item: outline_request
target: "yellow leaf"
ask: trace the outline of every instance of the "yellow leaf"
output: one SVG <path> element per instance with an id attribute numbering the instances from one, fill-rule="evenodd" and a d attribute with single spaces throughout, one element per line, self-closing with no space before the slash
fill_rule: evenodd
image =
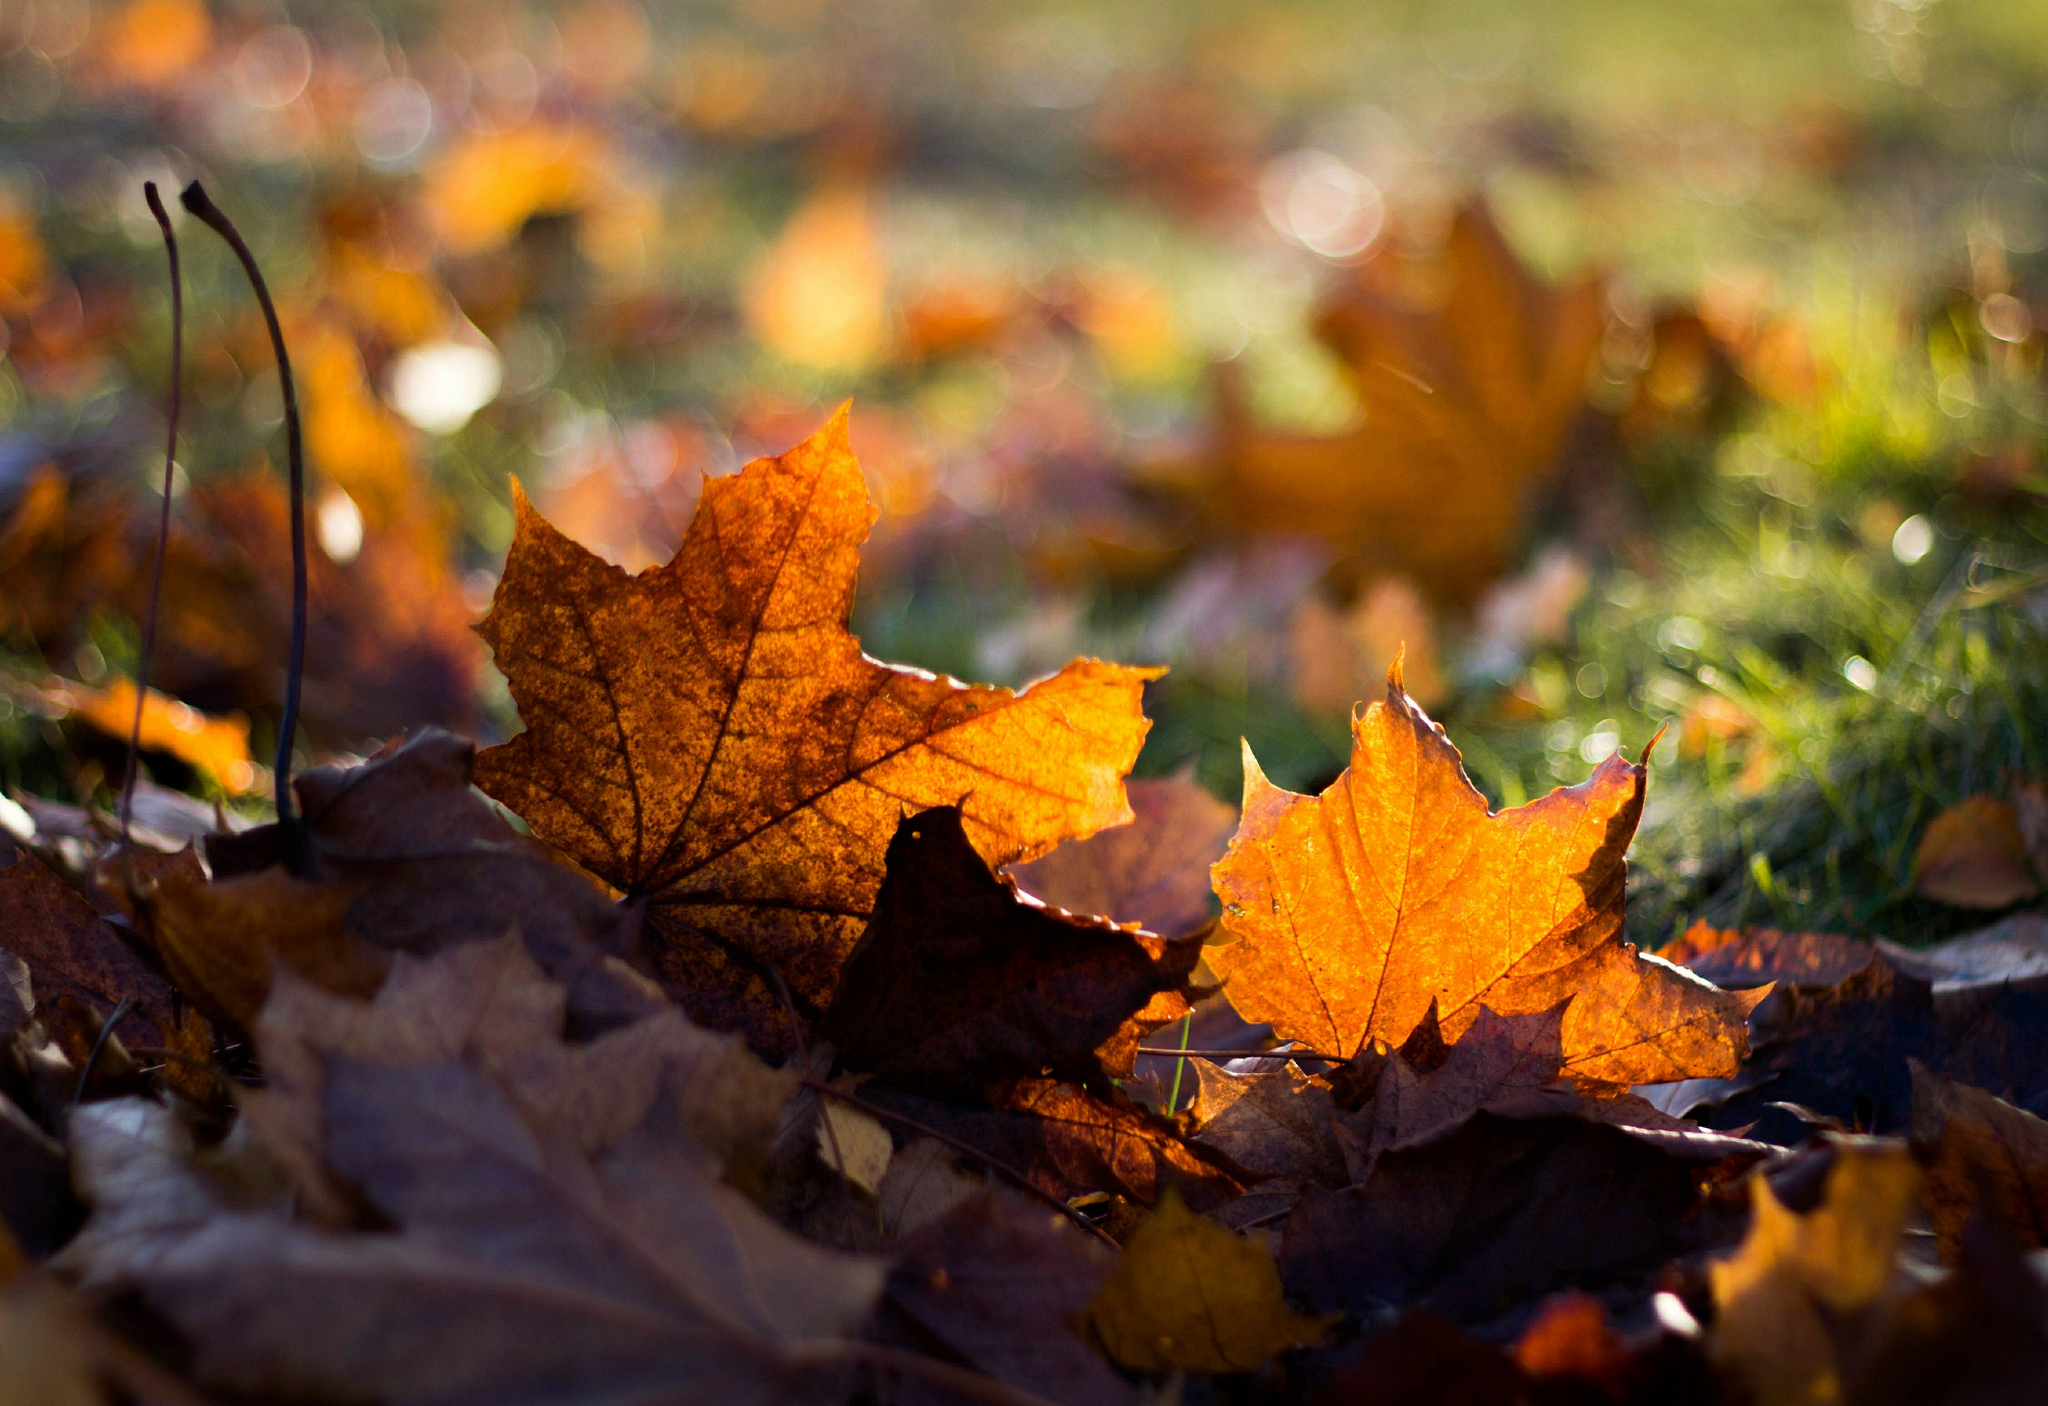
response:
<path id="1" fill-rule="evenodd" d="M 1140 1371 L 1166 1371 L 1181 1368 L 1212 1372 L 1252 1371 L 1288 1348 L 1312 1344 L 1341 1316 L 1315 1317 L 1292 1312 L 1284 1303 L 1279 1272 L 1264 1245 L 1228 1230 L 1188 1210 L 1171 1188 L 1128 1242 L 1123 1262 L 1084 1312 L 1084 1318 L 1104 1349 L 1121 1364 Z"/>
<path id="2" fill-rule="evenodd" d="M 1748 1236 L 1733 1257 L 1708 1267 L 1717 1310 L 1710 1350 L 1717 1361 L 1753 1387 L 1759 1406 L 1819 1406 L 1843 1399 L 1843 1371 L 1836 1347 L 1846 1326 L 1881 1308 L 1896 1281 L 1895 1257 L 1907 1218 L 1913 1212 L 1920 1173 L 1904 1143 L 1839 1138 L 1819 1205 L 1803 1215 L 1785 1208 L 1762 1176 L 1752 1177 L 1754 1220 Z"/>

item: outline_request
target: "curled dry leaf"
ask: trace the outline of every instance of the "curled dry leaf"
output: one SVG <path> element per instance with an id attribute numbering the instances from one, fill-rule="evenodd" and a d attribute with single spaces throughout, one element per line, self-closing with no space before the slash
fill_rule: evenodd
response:
<path id="1" fill-rule="evenodd" d="M 1402 689 L 1398 666 L 1389 673 L 1387 698 L 1355 718 L 1351 767 L 1318 797 L 1297 796 L 1268 782 L 1247 749 L 1244 821 L 1213 876 L 1233 944 L 1212 948 L 1208 959 L 1240 1014 L 1308 1047 L 1349 1055 L 1374 1039 L 1400 1045 L 1436 1003 L 1447 1038 L 1457 1039 L 1477 1021 L 1482 1004 L 1505 1016 L 1535 1014 L 1571 998 L 1562 1029 L 1565 1074 L 1583 1083 L 1620 1085 L 1735 1073 L 1746 1047 L 1745 1018 L 1764 993 L 1727 993 L 1622 941 L 1625 850 L 1641 814 L 1645 769 L 1614 756 L 1585 783 L 1492 815 L 1443 732 Z"/>
<path id="2" fill-rule="evenodd" d="M 2003 908 L 2040 895 L 2040 878 L 2033 870 L 2014 804 L 1981 794 L 1967 798 L 1936 815 L 1923 832 L 1914 859 L 1914 886 L 1922 896 L 1953 906 L 1981 909 Z"/>
<path id="3" fill-rule="evenodd" d="M 1129 1240 L 1123 1261 L 1084 1311 L 1087 1326 L 1111 1356 L 1129 1368 L 1159 1372 L 1183 1368 L 1222 1373 L 1253 1371 L 1286 1349 L 1315 1343 L 1336 1322 L 1335 1316 L 1311 1317 L 1290 1310 L 1283 1299 L 1280 1275 L 1262 1241 L 1244 1237 L 1191 1212 L 1170 1190 Z"/>
<path id="4" fill-rule="evenodd" d="M 1225 853 L 1238 813 L 1185 774 L 1129 781 L 1126 789 L 1135 818 L 1128 824 L 1105 829 L 1086 839 L 1065 842 L 1046 856 L 1010 870 L 1020 889 L 1053 906 L 1078 914 L 1092 914 L 1142 924 L 1147 930 L 1170 938 L 1191 935 L 1207 924 L 1212 906 L 1208 869 Z"/>
<path id="5" fill-rule="evenodd" d="M 210 1172 L 168 1109 L 133 1101 L 91 1104 L 73 1119 L 74 1156 L 95 1217 L 66 1256 L 89 1290 L 137 1290 L 189 1340 L 200 1380 L 232 1391 L 422 1402 L 597 1403 L 644 1398 L 796 1403 L 840 1398 L 856 1332 L 882 1289 L 881 1264 L 824 1250 L 790 1236 L 722 1180 L 736 1123 L 768 1124 L 790 1082 L 753 1062 L 738 1040 L 694 1029 L 673 1009 L 576 1047 L 562 1042 L 568 996 L 509 938 L 399 962 L 374 1004 L 338 1000 L 284 976 L 260 1037 L 266 1069 L 278 1070 L 261 1139 L 287 1158 L 306 1157 L 361 1195 L 389 1229 L 361 1232 L 317 1228 L 288 1216 L 289 1197 L 240 1195 Z"/>
<path id="6" fill-rule="evenodd" d="M 1022 860 L 1130 817 L 1121 782 L 1148 728 L 1139 708 L 1141 686 L 1157 672 L 1080 660 L 1022 693 L 964 685 L 868 659 L 847 627 L 861 542 L 875 516 L 841 414 L 789 453 L 708 483 L 683 544 L 670 564 L 631 577 L 558 534 L 520 496 L 514 543 L 483 631 L 529 730 L 478 757 L 477 784 L 521 815 L 542 838 L 646 908 L 658 969 L 696 1018 L 743 1032 L 762 1049 L 785 1049 L 793 1034 L 766 972 L 776 970 L 809 1017 L 827 1005 L 881 887 L 886 847 L 904 811 L 958 804 L 969 840 L 992 865 Z"/>
<path id="7" fill-rule="evenodd" d="M 1917 1061 L 1912 1061 L 1913 1093 L 1912 1129 L 1915 1142 L 1932 1151 L 1921 1193 L 1945 1261 L 1956 1261 L 1972 1216 L 1983 1210 L 2000 1232 L 2026 1251 L 2048 1248 L 2048 1123 L 1986 1092 L 1936 1075 Z"/>
<path id="8" fill-rule="evenodd" d="M 819 1029 L 846 1065 L 915 1092 L 972 1101 L 991 1083 L 1049 1074 L 1099 1088 L 1130 1073 L 1139 1037 L 1188 1011 L 1184 989 L 1202 949 L 1196 941 L 1174 943 L 1097 918 L 1076 917 L 1020 896 L 1011 880 L 996 877 L 968 841 L 959 809 L 945 805 L 902 820 L 888 849 L 887 872 L 867 931 L 849 959 L 844 980 Z"/>
<path id="9" fill-rule="evenodd" d="M 339 995 L 373 996 L 388 970 L 391 954 L 351 934 L 344 920 L 357 886 L 318 884 L 273 868 L 215 884 L 190 875 L 169 875 L 158 881 L 148 908 L 148 933 L 174 984 L 212 1020 L 236 1030 L 248 1030 L 269 995 L 274 964 L 280 961 L 310 981 Z"/>
<path id="10" fill-rule="evenodd" d="M 1909 1060 L 1918 1060 L 1935 1073 L 1983 1088 L 2029 1110 L 2048 1112 L 2048 1063 L 2041 1043 L 2048 1034 L 2048 994 L 1998 978 L 1999 964 L 2023 972 L 2031 949 L 2003 940 L 1958 939 L 1958 946 L 1917 953 L 1806 934 L 1794 939 L 1767 931 L 1726 935 L 1702 960 L 1792 975 L 1754 1014 L 1752 1036 L 1756 1047 L 1739 1078 L 1713 1093 L 1701 1119 L 1717 1128 L 1752 1128 L 1752 1136 L 1792 1145 L 1806 1141 L 1812 1128 L 1781 1104 L 1793 1104 L 1858 1131 L 1899 1134 L 1909 1127 L 1913 1097 Z M 1946 976 L 1949 988 L 1940 991 L 1932 979 Z M 1849 971 L 1829 986 L 1821 982 Z"/>

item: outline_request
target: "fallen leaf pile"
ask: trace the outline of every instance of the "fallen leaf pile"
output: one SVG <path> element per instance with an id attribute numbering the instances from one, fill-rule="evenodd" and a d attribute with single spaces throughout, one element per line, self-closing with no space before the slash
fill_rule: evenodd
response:
<path id="1" fill-rule="evenodd" d="M 1626 852 L 1645 804 L 1647 767 L 1612 756 L 1580 784 L 1495 814 L 1394 667 L 1383 698 L 1355 714 L 1350 767 L 1315 797 L 1271 785 L 1248 752 L 1241 815 L 1181 778 L 1132 782 L 1150 670 L 1081 659 L 1022 691 L 967 685 L 866 657 L 846 623 L 871 506 L 840 416 L 794 450 L 709 482 L 674 559 L 631 576 L 574 543 L 522 498 L 510 558 L 482 630 L 527 728 L 483 752 L 437 728 L 295 779 L 304 831 L 229 828 L 146 789 L 136 838 L 45 801 L 22 807 L 0 880 L 0 1400 L 589 1403 L 622 1401 L 1116 1403 L 1178 1399 L 1343 1402 L 2009 1402 L 2048 1391 L 2048 1099 L 2048 940 L 2023 918 L 1922 953 L 1825 934 L 1694 930 L 1659 956 L 1625 942 Z"/>

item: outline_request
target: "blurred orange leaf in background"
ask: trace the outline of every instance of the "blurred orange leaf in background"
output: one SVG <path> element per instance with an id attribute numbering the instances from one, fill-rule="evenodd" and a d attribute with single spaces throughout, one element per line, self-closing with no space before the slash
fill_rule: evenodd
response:
<path id="1" fill-rule="evenodd" d="M 1217 434 L 1208 462 L 1195 471 L 1196 489 L 1221 529 L 1231 533 L 1304 534 L 1325 539 L 1347 556 L 1358 573 L 1402 572 L 1441 602 L 1466 605 L 1506 570 L 1519 542 L 1530 492 L 1554 478 L 1564 440 L 1583 403 L 1587 374 L 1604 327 L 1604 284 L 1591 276 L 1559 292 L 1540 285 L 1515 257 L 1482 207 L 1459 212 L 1439 252 L 1418 258 L 1387 251 L 1359 266 L 1317 315 L 1316 332 L 1344 366 L 1361 408 L 1357 426 L 1336 435 L 1285 434 L 1256 426 L 1231 367 L 1221 367 Z"/>
<path id="2" fill-rule="evenodd" d="M 207 55 L 213 36 L 212 17 L 204 0 L 132 0 L 112 17 L 103 52 L 107 68 L 118 79 L 143 87 L 167 87 Z"/>
<path id="3" fill-rule="evenodd" d="M 0 205 L 0 313 L 21 313 L 33 303 L 48 270 L 48 255 L 31 212 L 9 205 Z"/>
<path id="4" fill-rule="evenodd" d="M 466 134 L 435 162 L 424 183 L 428 205 L 445 246 L 454 254 L 478 253 L 503 244 L 534 215 L 577 211 L 595 202 L 604 182 L 609 155 L 599 137 L 581 128 L 536 120 L 507 132 L 474 132 Z"/>
<path id="5" fill-rule="evenodd" d="M 248 720 L 242 716 L 211 717 L 151 687 L 142 708 L 140 743 L 143 750 L 166 753 L 195 767 L 231 793 L 246 794 L 258 788 L 258 773 L 251 753 Z M 121 676 L 102 689 L 58 678 L 47 680 L 41 692 L 48 703 L 110 737 L 126 741 L 135 721 L 137 690 L 133 681 Z"/>

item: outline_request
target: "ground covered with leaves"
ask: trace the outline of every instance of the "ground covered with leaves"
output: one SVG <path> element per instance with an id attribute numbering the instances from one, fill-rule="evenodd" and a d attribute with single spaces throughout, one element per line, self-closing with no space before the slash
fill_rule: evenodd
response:
<path id="1" fill-rule="evenodd" d="M 0 17 L 0 1406 L 21 1403 L 1327 1403 L 2020 1403 L 2048 1398 L 2048 298 L 2048 33 L 2031 9 L 1962 0 L 1688 6 L 1106 5 L 1071 11 L 841 2 L 260 7 L 204 0 L 36 0 Z"/>

